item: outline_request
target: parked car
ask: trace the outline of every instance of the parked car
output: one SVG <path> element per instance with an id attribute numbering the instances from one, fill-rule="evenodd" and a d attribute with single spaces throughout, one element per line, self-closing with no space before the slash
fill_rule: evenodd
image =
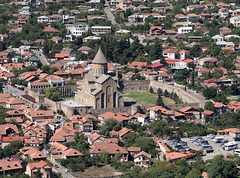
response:
<path id="1" fill-rule="evenodd" d="M 206 145 L 202 145 L 202 149 L 212 149 L 213 147 L 208 144 L 204 144 Z"/>
<path id="2" fill-rule="evenodd" d="M 236 155 L 240 156 L 240 149 L 236 149 L 235 151 L 234 149 L 234 154 L 238 154 Z"/>
<path id="3" fill-rule="evenodd" d="M 226 140 L 223 140 L 222 143 L 228 143 L 230 141 Z"/>
<path id="4" fill-rule="evenodd" d="M 59 168 L 60 167 L 56 164 L 55 163 L 55 168 Z"/>
<path id="5" fill-rule="evenodd" d="M 211 134 L 210 134 L 206 136 L 209 138 L 212 139 L 216 138 L 215 137 L 215 135 Z"/>
<path id="6" fill-rule="evenodd" d="M 236 141 L 240 141 L 240 137 L 233 137 L 233 140 Z"/>

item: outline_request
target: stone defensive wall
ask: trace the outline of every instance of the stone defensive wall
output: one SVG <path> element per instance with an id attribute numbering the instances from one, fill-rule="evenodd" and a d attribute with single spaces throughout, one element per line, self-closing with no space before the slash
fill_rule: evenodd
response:
<path id="1" fill-rule="evenodd" d="M 150 85 L 153 89 L 156 92 L 159 87 L 160 89 L 161 87 L 162 91 L 166 90 L 171 93 L 172 92 L 176 93 L 181 100 L 185 103 L 188 103 L 190 106 L 190 103 L 199 103 L 199 107 L 203 107 L 207 101 L 204 97 L 194 91 L 187 89 L 186 87 L 175 85 L 172 83 L 156 81 L 150 81 Z"/>
<path id="2" fill-rule="evenodd" d="M 145 91 L 149 90 L 150 80 L 129 80 L 131 81 L 126 81 L 119 83 L 121 91 Z"/>

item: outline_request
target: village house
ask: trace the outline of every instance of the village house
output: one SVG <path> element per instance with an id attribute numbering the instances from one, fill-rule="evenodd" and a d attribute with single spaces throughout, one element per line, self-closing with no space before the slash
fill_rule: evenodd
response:
<path id="1" fill-rule="evenodd" d="M 54 114 L 52 110 L 28 110 L 29 111 L 25 111 L 25 113 L 26 117 L 27 117 L 32 121 L 37 121 L 43 119 L 52 119 L 54 118 Z"/>
<path id="2" fill-rule="evenodd" d="M 52 166 L 50 165 L 46 162 L 42 160 L 38 162 L 36 162 L 28 163 L 27 167 L 26 168 L 26 174 L 30 176 L 31 177 L 40 177 L 51 178 L 52 176 Z"/>
<path id="3" fill-rule="evenodd" d="M 149 154 L 143 151 L 142 151 L 139 153 L 134 155 L 134 162 L 136 166 L 140 166 L 142 170 L 147 170 L 150 165 L 151 165 L 151 154 Z"/>
<path id="4" fill-rule="evenodd" d="M 137 69 L 141 69 L 146 68 L 147 64 L 147 62 L 141 62 L 133 61 L 132 63 L 128 65 L 128 68 Z"/>
<path id="5" fill-rule="evenodd" d="M 214 106 L 219 114 L 222 114 L 228 111 L 228 106 L 224 104 L 219 102 L 215 102 L 214 105 Z"/>
<path id="6" fill-rule="evenodd" d="M 237 128 L 230 128 L 223 130 L 219 130 L 217 131 L 217 135 L 228 135 L 234 138 L 240 138 L 240 130 Z"/>
<path id="7" fill-rule="evenodd" d="M 10 124 L 3 124 L 5 125 L 0 125 L 0 136 L 14 136 L 18 137 L 19 135 L 19 131 L 16 125 Z"/>
<path id="8" fill-rule="evenodd" d="M 179 111 L 183 113 L 186 119 L 186 120 L 190 121 L 193 120 L 198 119 L 200 118 L 200 114 L 199 110 L 196 109 L 190 106 L 188 106 L 186 107 L 179 110 Z"/>
<path id="9" fill-rule="evenodd" d="M 122 128 L 122 129 L 118 131 L 114 131 L 114 130 L 109 133 L 113 136 L 117 136 L 120 140 L 124 141 L 124 137 L 129 133 L 133 133 L 135 132 L 131 129 L 129 129 L 125 127 Z"/>
<path id="10" fill-rule="evenodd" d="M 126 125 L 134 118 L 129 117 L 127 113 L 119 113 L 121 112 L 117 113 L 108 112 L 98 115 L 98 119 L 100 119 L 101 123 L 101 125 L 105 123 L 103 122 L 107 119 L 115 119 L 122 125 Z"/>
<path id="11" fill-rule="evenodd" d="M 171 59 L 186 59 L 187 56 L 190 56 L 190 52 L 186 50 L 171 49 L 167 49 L 163 51 L 162 54 L 164 57 Z"/>
<path id="12" fill-rule="evenodd" d="M 111 26 L 92 26 L 91 28 L 91 32 L 95 35 L 96 35 L 102 34 L 111 33 L 112 30 Z"/>
<path id="13" fill-rule="evenodd" d="M 94 155 L 99 155 L 105 152 L 107 152 L 109 154 L 110 158 L 113 158 L 116 154 L 120 154 L 120 161 L 123 162 L 127 162 L 129 154 L 127 148 L 121 147 L 115 143 L 98 142 L 94 142 L 90 149 L 90 153 L 91 157 L 96 156 Z"/>
<path id="14" fill-rule="evenodd" d="M 232 100 L 233 101 L 230 101 L 227 105 L 229 111 L 231 111 L 236 112 L 240 110 L 240 102 Z"/>
<path id="15" fill-rule="evenodd" d="M 0 168 L 1 166 L 0 176 L 4 176 L 2 177 L 8 176 L 12 176 L 17 173 L 21 173 L 23 172 L 23 168 L 20 162 L 19 161 L 15 161 L 3 159 L 0 159 Z"/>
<path id="16" fill-rule="evenodd" d="M 149 116 L 148 116 L 144 114 L 137 113 L 133 116 L 138 119 L 136 120 L 142 125 L 149 124 L 150 122 Z"/>
<path id="17" fill-rule="evenodd" d="M 88 143 L 91 144 L 95 143 L 96 142 L 105 142 L 105 136 L 97 134 L 98 133 L 93 133 L 93 134 L 88 136 Z"/>
<path id="18" fill-rule="evenodd" d="M 6 136 L 4 136 L 0 138 L 0 143 L 2 144 L 0 144 L 2 149 L 6 146 L 10 144 L 11 142 L 18 141 L 24 142 L 25 138 L 26 139 L 30 137 L 20 136 L 8 136 L 10 137 Z"/>
<path id="19" fill-rule="evenodd" d="M 57 142 L 53 142 L 55 143 L 52 143 L 51 148 L 51 157 L 52 161 L 54 159 L 64 159 L 75 158 L 81 156 L 82 156 L 84 155 L 80 152 L 72 148 L 69 148 Z"/>
<path id="20" fill-rule="evenodd" d="M 54 134 L 50 139 L 50 143 L 57 142 L 61 143 L 70 142 L 74 141 L 74 137 L 77 135 L 74 133 L 73 127 L 73 124 L 67 123 L 65 123 L 64 127 L 62 127 L 56 130 Z"/>
<path id="21" fill-rule="evenodd" d="M 188 155 L 184 153 L 176 152 L 168 152 L 170 153 L 166 153 L 165 156 L 167 161 L 171 162 L 175 162 L 183 158 L 188 158 Z"/>
<path id="22" fill-rule="evenodd" d="M 132 147 L 127 147 L 127 149 L 130 155 L 134 156 L 134 155 L 139 153 L 140 151 L 141 153 L 141 147 L 136 147 L 130 146 Z"/>
<path id="23" fill-rule="evenodd" d="M 12 98 L 8 98 L 6 101 L 6 107 L 8 108 L 12 108 L 14 106 L 18 105 L 22 105 L 25 103 L 13 97 Z"/>
<path id="24" fill-rule="evenodd" d="M 218 113 L 217 113 L 213 111 L 208 110 L 204 110 L 202 113 L 203 115 L 204 120 L 205 118 L 205 122 L 211 122 L 217 119 L 218 119 L 219 116 Z"/>
<path id="25" fill-rule="evenodd" d="M 39 161 L 44 160 L 48 157 L 40 151 L 39 152 L 38 148 L 34 147 L 24 147 L 20 149 L 19 150 L 19 151 L 24 159 L 30 159 L 35 161 Z"/>
<path id="26" fill-rule="evenodd" d="M 66 118 L 69 120 L 73 123 L 73 126 L 79 126 L 79 129 L 84 132 L 91 132 L 93 128 L 93 124 L 92 120 L 88 119 L 83 116 L 79 115 L 73 115 L 73 116 Z"/>

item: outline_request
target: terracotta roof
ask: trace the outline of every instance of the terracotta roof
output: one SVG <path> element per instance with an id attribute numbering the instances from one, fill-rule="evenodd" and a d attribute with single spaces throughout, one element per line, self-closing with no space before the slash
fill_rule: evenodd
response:
<path id="1" fill-rule="evenodd" d="M 62 58 L 69 57 L 69 53 L 56 53 L 55 56 L 55 58 Z"/>
<path id="2" fill-rule="evenodd" d="M 17 137 L 12 136 L 8 137 L 2 137 L 2 141 L 1 139 L 2 143 L 5 142 L 12 142 L 18 140 L 18 141 L 22 141 L 22 142 L 29 137 L 24 136 L 19 136 Z"/>
<path id="3" fill-rule="evenodd" d="M 120 137 L 122 137 L 128 133 L 131 132 L 135 132 L 131 129 L 129 129 L 125 127 L 120 130 L 118 131 L 113 131 L 109 132 L 113 135 L 116 135 Z"/>
<path id="4" fill-rule="evenodd" d="M 205 110 L 201 113 L 208 115 L 212 115 L 214 112 L 209 110 Z"/>
<path id="5" fill-rule="evenodd" d="M 133 146 L 129 147 L 126 149 L 130 152 L 140 152 L 141 150 L 141 148 L 139 147 L 131 147 Z"/>
<path id="6" fill-rule="evenodd" d="M 230 128 L 223 130 L 219 130 L 217 131 L 218 133 L 223 132 L 229 132 L 236 133 L 240 133 L 240 129 L 236 128 Z"/>
<path id="7" fill-rule="evenodd" d="M 45 159 L 48 157 L 45 155 L 35 147 L 24 147 L 18 151 L 20 151 L 20 152 L 26 156 L 28 156 L 32 159 Z"/>
<path id="8" fill-rule="evenodd" d="M 17 99 L 12 97 L 13 98 L 8 98 L 6 102 L 7 104 L 14 105 L 19 104 L 17 105 L 22 104 L 23 104 L 25 103 Z"/>
<path id="9" fill-rule="evenodd" d="M 185 113 L 189 113 L 198 112 L 198 110 L 190 106 L 186 106 L 188 107 L 185 107 L 179 110 L 181 112 Z"/>
<path id="10" fill-rule="evenodd" d="M 147 66 L 147 62 L 142 62 L 134 61 L 127 67 L 132 68 L 140 68 L 138 69 L 143 68 Z"/>
<path id="11" fill-rule="evenodd" d="M 72 148 L 70 148 L 62 152 L 66 157 L 69 156 L 82 156 L 84 155 L 80 152 Z"/>
<path id="12" fill-rule="evenodd" d="M 99 142 L 95 142 L 91 147 L 90 153 L 93 154 L 99 154 L 103 152 L 106 152 L 110 154 L 118 154 L 116 153 L 128 154 L 128 152 L 126 148 L 118 146 L 117 144 L 113 143 Z"/>
<path id="13" fill-rule="evenodd" d="M 3 124 L 5 125 L 0 125 L 0 135 L 6 135 L 7 134 L 7 130 L 9 129 L 13 130 L 13 133 L 18 134 L 19 134 L 19 131 L 16 125 L 10 124 Z"/>
<path id="14" fill-rule="evenodd" d="M 178 152 L 169 152 L 171 153 L 166 153 L 165 155 L 167 160 L 173 160 L 183 158 L 187 158 L 187 154 L 185 154 Z"/>
<path id="15" fill-rule="evenodd" d="M 0 166 L 2 170 L 7 171 L 16 170 L 20 169 L 19 170 L 23 168 L 20 163 L 19 161 L 9 161 L 5 159 L 0 159 Z"/>
<path id="16" fill-rule="evenodd" d="M 148 116 L 144 114 L 138 113 L 137 112 L 134 116 L 134 117 L 138 117 L 147 118 Z"/>
<path id="17" fill-rule="evenodd" d="M 58 32 L 60 31 L 58 30 L 57 30 L 51 27 L 44 27 L 43 33 L 44 32 L 51 32 L 49 33 L 53 32 L 51 33 Z"/>
<path id="18" fill-rule="evenodd" d="M 41 168 L 50 169 L 52 168 L 48 163 L 42 160 L 40 162 L 36 162 L 28 163 L 29 166 L 32 171 L 34 168 L 39 169 Z"/>
<path id="19" fill-rule="evenodd" d="M 100 137 L 105 137 L 102 135 L 100 135 L 96 133 L 94 133 L 88 137 L 91 142 L 95 141 L 96 140 Z"/>
<path id="20" fill-rule="evenodd" d="M 142 151 L 139 153 L 134 155 L 134 159 L 140 156 L 142 156 L 142 155 L 151 159 L 151 154 L 149 154 L 143 151 Z"/>
<path id="21" fill-rule="evenodd" d="M 208 177 L 208 173 L 207 172 L 203 172 L 201 175 L 205 178 L 206 177 Z"/>
<path id="22" fill-rule="evenodd" d="M 5 121 L 8 123 L 12 120 L 18 123 L 22 123 L 23 121 L 24 120 L 20 117 L 12 117 L 8 118 L 5 118 Z"/>
<path id="23" fill-rule="evenodd" d="M 214 105 L 215 108 L 226 107 L 228 106 L 224 104 L 219 102 L 215 102 Z"/>

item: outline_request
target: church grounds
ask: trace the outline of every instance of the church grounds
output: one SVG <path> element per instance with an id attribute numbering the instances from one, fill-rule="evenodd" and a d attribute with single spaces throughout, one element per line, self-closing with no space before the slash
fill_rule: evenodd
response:
<path id="1" fill-rule="evenodd" d="M 124 99 L 128 101 L 133 100 L 136 102 L 141 103 L 143 105 L 147 106 L 151 106 L 156 104 L 156 101 L 158 96 L 155 94 L 151 94 L 151 93 L 147 91 L 142 91 L 144 92 L 124 92 Z M 168 97 L 162 96 L 163 101 L 165 105 L 170 105 L 175 104 L 174 100 Z"/>

